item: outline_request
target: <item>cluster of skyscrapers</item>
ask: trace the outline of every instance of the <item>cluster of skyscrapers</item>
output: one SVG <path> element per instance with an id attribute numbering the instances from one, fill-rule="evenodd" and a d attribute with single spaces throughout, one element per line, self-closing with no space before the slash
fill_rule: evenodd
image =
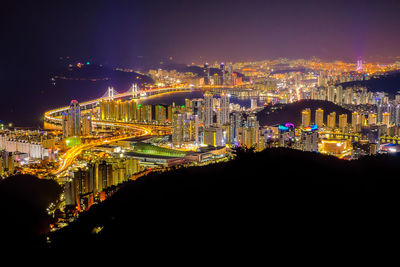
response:
<path id="1" fill-rule="evenodd" d="M 111 157 L 101 160 L 93 161 L 88 164 L 87 168 L 81 169 L 74 171 L 71 180 L 65 184 L 65 196 L 66 206 L 71 206 L 78 207 L 79 210 L 87 210 L 93 203 L 102 201 L 106 198 L 108 193 L 112 187 L 129 180 L 132 176 L 134 174 L 140 171 L 139 161 L 137 159 L 126 157 L 122 158 L 116 157 Z"/>
<path id="2" fill-rule="evenodd" d="M 221 93 L 219 98 L 214 97 L 211 93 L 207 92 L 202 99 L 197 99 L 187 100 L 186 109 L 175 110 L 172 123 L 173 128 L 172 139 L 173 146 L 181 146 L 187 144 L 194 143 L 198 145 L 217 146 L 223 146 L 227 144 L 235 146 L 244 145 L 248 147 L 259 146 L 259 126 L 257 118 L 255 114 L 250 112 L 240 112 L 231 110 L 229 95 L 225 93 Z"/>
<path id="3" fill-rule="evenodd" d="M 81 111 L 80 106 L 77 100 L 72 100 L 68 112 L 63 112 L 62 117 L 62 123 L 63 135 L 64 137 L 81 136 L 88 136 L 92 135 L 93 128 L 92 123 L 92 118 L 91 114 L 87 114 L 81 115 Z"/>

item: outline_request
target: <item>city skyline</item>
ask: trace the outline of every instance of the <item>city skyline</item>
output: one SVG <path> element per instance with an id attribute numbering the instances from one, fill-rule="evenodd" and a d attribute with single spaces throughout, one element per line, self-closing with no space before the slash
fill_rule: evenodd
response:
<path id="1" fill-rule="evenodd" d="M 220 248 L 227 244 L 239 247 L 253 243 L 239 241 L 242 236 L 264 240 L 262 233 L 267 232 L 268 243 L 275 232 L 280 242 L 287 242 L 286 234 L 301 242 L 291 231 L 311 236 L 331 233 L 352 221 L 343 211 L 353 214 L 364 208 L 369 216 L 387 224 L 381 216 L 372 216 L 371 207 L 396 209 L 400 185 L 398 177 L 400 162 L 400 36 L 398 32 L 400 3 L 394 0 L 348 1 L 229 0 L 213 1 L 154 0 L 146 1 L 7 1 L 0 10 L 0 25 L 5 29 L 0 46 L 0 209 L 0 235 L 4 244 L 22 248 L 34 247 L 80 249 L 115 247 L 127 243 L 142 246 L 150 242 L 152 249 L 176 241 L 192 249 L 203 240 Z M 381 205 L 376 199 L 383 200 L 392 194 L 394 198 Z M 368 237 L 375 225 L 362 233 Z M 363 196 L 377 198 L 369 203 Z M 330 209 L 338 210 L 338 217 Z M 325 226 L 324 220 L 334 224 Z"/>

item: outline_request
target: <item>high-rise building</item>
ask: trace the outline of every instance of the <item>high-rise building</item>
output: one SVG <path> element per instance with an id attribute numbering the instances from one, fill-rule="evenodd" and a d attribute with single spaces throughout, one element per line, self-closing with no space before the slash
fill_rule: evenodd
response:
<path id="1" fill-rule="evenodd" d="M 400 126 L 400 104 L 397 104 L 395 108 L 395 117 L 394 122 L 396 126 Z"/>
<path id="2" fill-rule="evenodd" d="M 77 100 L 72 100 L 70 106 L 70 114 L 72 122 L 72 126 L 71 133 L 72 136 L 79 136 L 80 134 L 80 125 L 81 119 L 80 110 L 80 106 Z"/>
<path id="3" fill-rule="evenodd" d="M 202 109 L 204 100 L 202 99 L 192 99 L 192 111 L 193 115 L 197 115 L 199 120 L 199 121 L 203 121 L 203 114 Z"/>
<path id="4" fill-rule="evenodd" d="M 191 115 L 190 118 L 190 141 L 194 142 L 195 145 L 199 145 L 200 144 L 199 133 L 199 122 L 198 115 Z"/>
<path id="5" fill-rule="evenodd" d="M 368 123 L 369 127 L 370 125 L 374 125 L 377 124 L 377 115 L 375 114 L 369 114 L 368 117 Z"/>
<path id="6" fill-rule="evenodd" d="M 331 129 L 334 129 L 336 126 L 336 114 L 337 113 L 333 112 L 329 114 L 327 118 L 327 127 Z"/>
<path id="7" fill-rule="evenodd" d="M 164 106 L 160 105 L 156 105 L 155 108 L 155 120 L 159 123 L 161 124 L 166 122 L 167 116 L 167 110 Z"/>
<path id="8" fill-rule="evenodd" d="M 340 86 L 338 86 L 335 88 L 336 92 L 335 103 L 340 104 L 342 104 L 343 98 L 343 87 L 339 85 Z"/>
<path id="9" fill-rule="evenodd" d="M 89 114 L 85 114 L 87 115 L 83 115 L 81 120 L 82 128 L 82 135 L 87 136 L 91 136 L 93 131 L 92 126 L 92 116 Z"/>
<path id="10" fill-rule="evenodd" d="M 209 128 L 204 128 L 203 133 L 203 144 L 205 145 L 217 147 L 218 146 L 222 146 L 223 144 L 222 128 L 218 127 L 207 127 Z"/>
<path id="11" fill-rule="evenodd" d="M 205 106 L 204 115 L 204 125 L 205 127 L 209 127 L 213 125 L 213 98 L 212 94 L 207 92 L 207 93 L 204 94 L 204 108 Z"/>
<path id="12" fill-rule="evenodd" d="M 229 123 L 227 143 L 233 144 L 237 146 L 238 144 L 239 146 L 239 129 L 242 125 L 242 117 L 241 113 L 237 112 L 232 112 L 230 115 L 230 123 Z"/>
<path id="13" fill-rule="evenodd" d="M 347 126 L 347 114 L 342 114 L 340 115 L 339 116 L 339 127 L 343 132 Z"/>
<path id="14" fill-rule="evenodd" d="M 357 112 L 353 112 L 352 115 L 352 119 L 351 124 L 352 122 L 352 128 L 353 132 L 359 132 L 361 129 L 361 117 L 359 113 Z"/>
<path id="15" fill-rule="evenodd" d="M 389 126 L 390 124 L 390 116 L 391 114 L 387 112 L 383 112 L 385 113 L 382 113 L 382 124 Z"/>
<path id="16" fill-rule="evenodd" d="M 303 151 L 316 152 L 318 151 L 318 140 L 319 142 L 318 132 L 316 131 L 302 131 L 301 136 L 301 146 Z"/>
<path id="17" fill-rule="evenodd" d="M 384 105 L 382 103 L 378 103 L 377 110 L 377 123 L 379 123 L 377 124 L 382 123 L 383 119 Z"/>
<path id="18" fill-rule="evenodd" d="M 315 115 L 315 123 L 319 128 L 323 126 L 323 123 L 324 113 L 323 109 L 320 108 L 316 110 Z"/>
<path id="19" fill-rule="evenodd" d="M 344 99 L 344 103 L 347 104 L 352 104 L 353 100 L 353 92 L 351 87 L 350 87 L 346 89 Z"/>
<path id="20" fill-rule="evenodd" d="M 257 98 L 251 98 L 251 110 L 253 110 L 257 109 Z"/>
<path id="21" fill-rule="evenodd" d="M 229 109 L 230 103 L 228 94 L 224 93 L 221 94 L 220 107 L 220 125 L 224 125 L 228 123 L 229 123 Z"/>
<path id="22" fill-rule="evenodd" d="M 331 85 L 329 87 L 328 85 L 327 94 L 327 101 L 334 102 L 335 100 L 335 86 Z"/>
<path id="23" fill-rule="evenodd" d="M 310 126 L 311 122 L 311 110 L 308 108 L 302 111 L 302 126 L 303 128 L 306 127 Z"/>
<path id="24" fill-rule="evenodd" d="M 173 146 L 181 146 L 183 142 L 184 132 L 184 124 L 183 126 L 184 120 L 184 114 L 181 114 L 177 112 L 174 112 L 172 119 L 172 142 Z"/>

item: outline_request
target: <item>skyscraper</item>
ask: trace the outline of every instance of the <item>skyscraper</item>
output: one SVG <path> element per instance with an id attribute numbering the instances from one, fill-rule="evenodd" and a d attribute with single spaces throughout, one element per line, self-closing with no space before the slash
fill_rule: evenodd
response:
<path id="1" fill-rule="evenodd" d="M 222 93 L 221 96 L 220 107 L 221 111 L 220 116 L 221 116 L 220 123 L 221 125 L 225 125 L 225 124 L 229 123 L 229 105 L 230 103 L 228 94 L 224 93 Z"/>
<path id="2" fill-rule="evenodd" d="M 327 95 L 327 101 L 334 102 L 335 100 L 335 87 L 331 85 L 332 86 L 328 86 Z"/>
<path id="3" fill-rule="evenodd" d="M 377 115 L 375 114 L 369 114 L 368 117 L 368 123 L 369 127 L 370 125 L 374 125 L 377 124 Z"/>
<path id="4" fill-rule="evenodd" d="M 343 132 L 347 126 L 347 114 L 341 114 L 339 117 L 339 127 Z"/>
<path id="5" fill-rule="evenodd" d="M 319 128 L 323 126 L 323 117 L 324 111 L 320 108 L 316 110 L 315 115 L 315 123 Z"/>
<path id="6" fill-rule="evenodd" d="M 71 131 L 71 135 L 74 136 L 79 136 L 80 134 L 80 123 L 81 119 L 80 112 L 80 106 L 77 100 L 72 100 L 70 106 L 70 114 L 72 122 L 71 127 L 72 127 Z"/>
<path id="7" fill-rule="evenodd" d="M 310 126 L 311 122 L 311 110 L 308 108 L 302 111 L 302 126 L 303 128 L 306 127 Z"/>
<path id="8" fill-rule="evenodd" d="M 87 114 L 82 116 L 82 122 L 81 120 L 82 126 L 82 135 L 87 136 L 91 136 L 92 134 L 92 118 L 90 114 Z"/>
<path id="9" fill-rule="evenodd" d="M 204 94 L 204 102 L 205 106 L 204 122 L 204 126 L 207 127 L 213 125 L 213 98 L 212 94 L 207 92 L 207 93 Z"/>
<path id="10" fill-rule="evenodd" d="M 385 111 L 382 115 L 382 124 L 384 124 L 388 126 L 390 125 L 390 113 L 386 112 Z"/>
<path id="11" fill-rule="evenodd" d="M 352 115 L 352 119 L 351 124 L 352 122 L 352 128 L 353 132 L 358 132 L 360 130 L 361 124 L 361 117 L 359 113 L 357 112 L 353 112 Z"/>
<path id="12" fill-rule="evenodd" d="M 336 114 L 337 113 L 333 112 L 329 114 L 327 118 L 327 124 L 328 128 L 333 129 L 336 127 Z"/>
<path id="13" fill-rule="evenodd" d="M 174 146 L 178 146 L 182 145 L 184 132 L 183 130 L 184 130 L 183 124 L 184 122 L 184 114 L 181 114 L 175 111 L 172 117 L 172 143 Z"/>

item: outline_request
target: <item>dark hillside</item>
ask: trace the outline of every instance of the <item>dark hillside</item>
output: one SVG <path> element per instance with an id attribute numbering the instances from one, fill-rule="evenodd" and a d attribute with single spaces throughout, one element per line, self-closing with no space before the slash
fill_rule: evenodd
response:
<path id="1" fill-rule="evenodd" d="M 78 221 L 52 235 L 52 247 L 70 247 L 111 246 L 124 243 L 159 246 L 167 248 L 172 240 L 181 246 L 198 247 L 203 241 L 212 246 L 244 245 L 238 241 L 250 242 L 253 238 L 267 238 L 272 242 L 277 241 L 281 242 L 290 235 L 298 235 L 309 238 L 315 235 L 325 227 L 332 228 L 334 223 L 340 223 L 329 231 L 329 235 L 337 231 L 343 220 L 348 220 L 361 211 L 373 212 L 383 201 L 396 195 L 400 184 L 397 176 L 389 175 L 397 172 L 400 161 L 400 157 L 379 156 L 350 162 L 317 154 L 285 149 L 269 149 L 257 154 L 239 153 L 238 158 L 234 161 L 201 167 L 186 168 L 160 174 L 154 173 L 135 181 L 127 183 L 115 195 L 81 215 Z M 102 230 L 97 234 L 93 233 L 96 226 Z"/>

